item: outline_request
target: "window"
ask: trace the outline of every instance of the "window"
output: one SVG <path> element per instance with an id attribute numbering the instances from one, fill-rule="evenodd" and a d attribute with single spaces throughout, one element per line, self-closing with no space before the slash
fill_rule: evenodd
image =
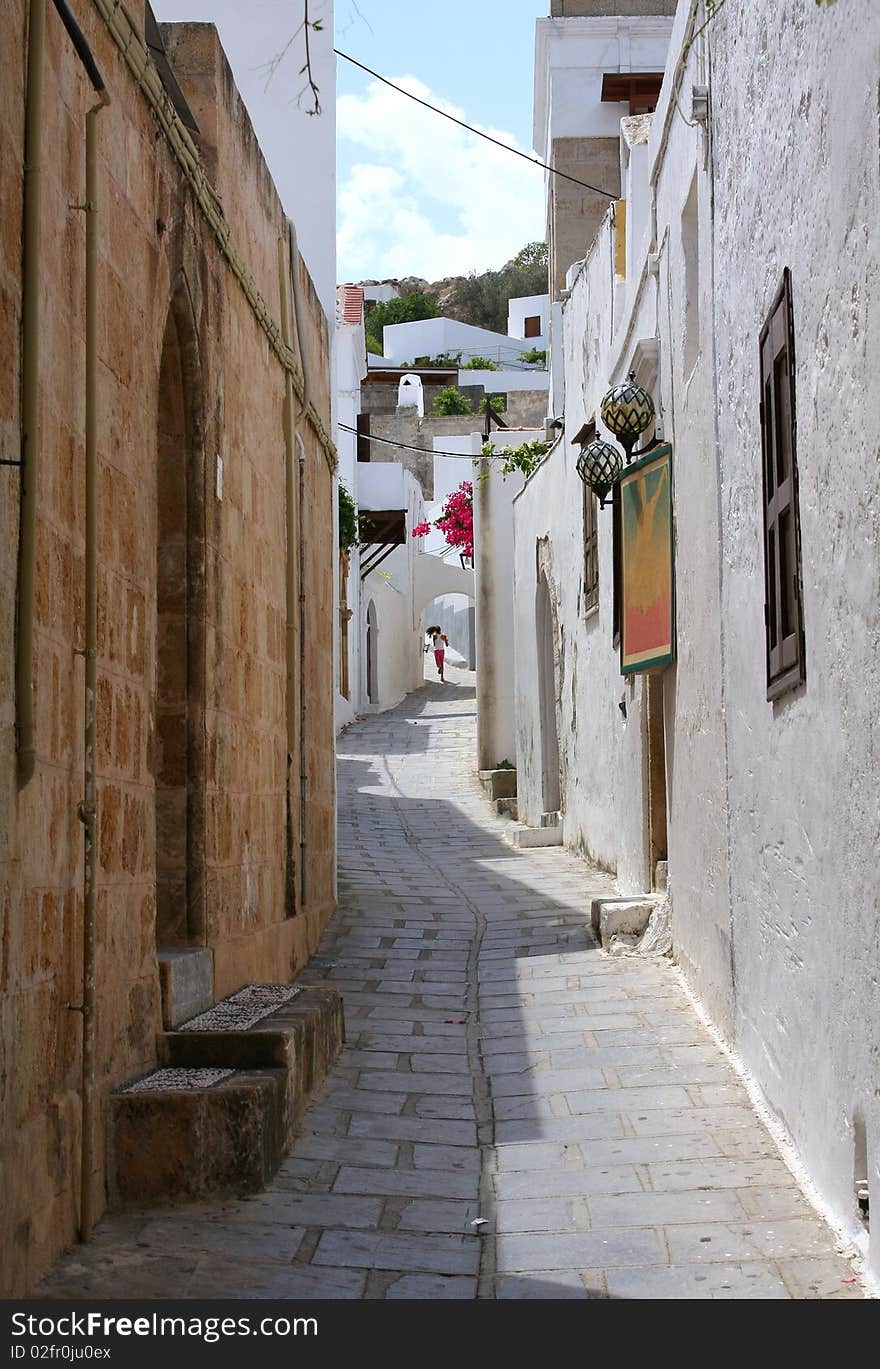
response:
<path id="1" fill-rule="evenodd" d="M 780 287 L 760 335 L 761 418 L 763 485 L 765 585 L 765 622 L 768 699 L 773 699 L 805 680 L 805 662 L 797 483 L 793 326 L 790 271 L 786 267 Z"/>
<path id="2" fill-rule="evenodd" d="M 582 487 L 583 509 L 584 581 L 584 611 L 589 612 L 598 606 L 599 598 L 598 524 L 596 495 L 588 486 L 584 483 Z M 595 437 L 596 429 L 595 421 L 590 420 L 578 435 L 578 442 L 589 442 Z"/>
<path id="3" fill-rule="evenodd" d="M 541 336 L 541 320 L 540 316 L 532 316 L 524 318 L 524 338 L 538 337 Z"/>
<path id="4" fill-rule="evenodd" d="M 371 417 L 369 413 L 359 413 L 356 420 L 357 432 L 357 462 L 369 462 L 371 458 L 371 444 L 369 440 Z"/>

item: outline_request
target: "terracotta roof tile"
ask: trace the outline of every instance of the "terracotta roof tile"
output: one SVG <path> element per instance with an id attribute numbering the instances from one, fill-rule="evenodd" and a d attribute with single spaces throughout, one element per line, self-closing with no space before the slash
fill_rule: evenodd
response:
<path id="1" fill-rule="evenodd" d="M 337 295 L 340 320 L 345 323 L 358 324 L 362 322 L 363 318 L 364 292 L 362 287 L 351 285 L 338 286 Z"/>

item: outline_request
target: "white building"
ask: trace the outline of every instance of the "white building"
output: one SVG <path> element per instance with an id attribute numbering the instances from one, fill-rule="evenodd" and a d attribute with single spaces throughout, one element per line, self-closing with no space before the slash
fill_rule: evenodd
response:
<path id="1" fill-rule="evenodd" d="M 428 605 L 443 593 L 473 594 L 473 572 L 447 560 L 442 535 L 434 534 L 439 545 L 429 551 L 421 540 L 412 538 L 412 529 L 428 517 L 420 485 L 399 461 L 358 461 L 357 419 L 361 411 L 361 383 L 367 373 L 364 321 L 364 294 L 360 286 L 338 286 L 334 359 L 334 389 L 340 481 L 355 500 L 361 517 L 361 539 L 346 556 L 340 556 L 337 579 L 336 664 L 336 725 L 339 730 L 360 713 L 388 709 L 423 682 L 423 616 Z"/>
<path id="2" fill-rule="evenodd" d="M 548 332 L 549 295 L 543 294 L 513 298 L 508 301 L 508 337 L 522 339 L 524 350 L 536 349 L 541 350 L 546 348 Z"/>
<path id="3" fill-rule="evenodd" d="M 858 1180 L 880 1204 L 880 1004 L 875 736 L 880 708 L 877 509 L 880 505 L 878 263 L 880 188 L 873 129 L 880 12 L 867 0 L 840 7 L 781 3 L 726 6 L 708 21 L 702 5 L 681 2 L 676 15 L 656 109 L 647 119 L 617 107 L 616 155 L 622 203 L 609 203 L 595 231 L 578 238 L 587 216 L 559 198 L 549 211 L 565 284 L 553 335 L 554 407 L 564 402 L 564 434 L 514 501 L 517 767 L 520 817 L 535 824 L 546 811 L 562 810 L 565 842 L 615 873 L 621 893 L 643 893 L 662 886 L 668 865 L 673 952 L 689 983 L 787 1131 L 830 1216 L 880 1264 L 855 1194 Z M 600 511 L 576 476 L 574 436 L 600 421 L 600 398 L 631 371 L 655 399 L 657 436 L 672 445 L 676 660 L 660 671 L 621 675 L 612 504 Z M 650 71 L 658 57 L 638 45 L 656 17 L 543 19 L 538 25 L 536 104 L 539 150 L 553 154 L 555 137 L 580 138 L 608 76 L 626 75 L 621 35 L 629 33 L 628 62 Z M 595 170 L 582 146 L 582 178 L 598 183 L 611 167 L 608 148 L 598 146 Z M 602 109 L 590 137 L 612 138 Z"/>
<path id="4" fill-rule="evenodd" d="M 676 0 L 551 0 L 550 17 L 536 22 L 533 147 L 541 160 L 565 174 L 549 178 L 547 188 L 547 239 L 549 250 L 551 302 L 558 298 L 569 266 L 586 252 L 610 200 L 619 194 L 619 117 L 653 109 L 666 55 Z M 596 187 L 593 191 L 576 182 Z"/>
<path id="5" fill-rule="evenodd" d="M 498 366 L 518 370 L 523 369 L 522 353 L 534 347 L 543 348 L 546 344 L 546 333 L 528 334 L 517 332 L 499 333 L 443 316 L 403 323 L 385 325 L 383 329 L 383 359 L 389 365 L 404 365 L 414 362 L 417 357 L 435 357 L 447 354 L 460 354 L 464 363 L 475 357 L 483 357 Z M 514 327 L 525 326 L 527 317 L 536 318 L 546 327 L 547 307 L 546 296 L 536 296 L 508 302 Z M 519 310 L 520 303 L 534 311 L 530 316 Z"/>

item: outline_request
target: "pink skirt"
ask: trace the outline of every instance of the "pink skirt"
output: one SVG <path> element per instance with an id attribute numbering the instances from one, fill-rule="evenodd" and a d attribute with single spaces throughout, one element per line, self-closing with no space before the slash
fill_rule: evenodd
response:
<path id="1" fill-rule="evenodd" d="M 442 668 L 444 661 L 445 653 L 445 649 L 434 649 L 434 656 L 437 667 Z"/>

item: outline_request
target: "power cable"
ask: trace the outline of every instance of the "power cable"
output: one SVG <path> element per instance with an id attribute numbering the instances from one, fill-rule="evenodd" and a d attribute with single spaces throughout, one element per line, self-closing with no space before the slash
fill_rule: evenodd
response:
<path id="1" fill-rule="evenodd" d="M 550 173 L 614 201 L 620 198 L 619 193 L 614 193 L 582 181 L 543 162 L 539 159 L 510 146 L 433 105 L 427 101 L 415 95 L 338 49 L 333 48 L 335 54 L 401 94 L 474 134 Z"/>
<path id="2" fill-rule="evenodd" d="M 337 427 L 344 431 L 355 435 L 364 440 L 414 452 L 424 455 L 435 455 L 465 459 L 477 460 L 477 455 L 466 452 L 458 452 L 436 451 L 429 448 L 418 447 L 393 440 L 371 435 L 361 432 L 356 428 L 338 421 Z M 474 417 L 482 417 L 475 414 Z"/>

